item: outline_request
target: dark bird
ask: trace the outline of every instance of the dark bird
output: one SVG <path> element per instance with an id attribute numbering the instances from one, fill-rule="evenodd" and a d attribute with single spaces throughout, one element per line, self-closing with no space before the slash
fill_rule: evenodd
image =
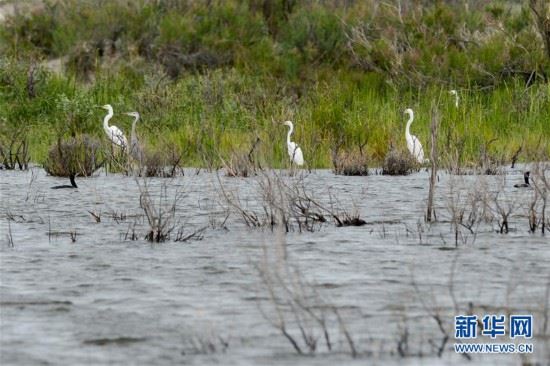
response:
<path id="1" fill-rule="evenodd" d="M 73 174 L 72 173 L 69 177 L 71 185 L 62 185 L 51 187 L 51 189 L 60 189 L 69 188 L 71 189 L 78 188 L 78 187 L 75 181 L 75 175 Z"/>
<path id="2" fill-rule="evenodd" d="M 519 188 L 531 187 L 530 182 L 529 184 L 530 172 L 528 171 L 524 173 L 524 183 L 519 184 L 519 183 L 514 185 L 514 187 Z"/>

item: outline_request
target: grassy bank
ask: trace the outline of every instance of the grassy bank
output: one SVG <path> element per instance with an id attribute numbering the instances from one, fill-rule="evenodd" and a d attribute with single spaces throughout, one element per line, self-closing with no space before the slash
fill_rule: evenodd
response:
<path id="1" fill-rule="evenodd" d="M 360 1 L 345 6 L 330 2 L 250 1 L 191 2 L 181 1 L 153 2 L 60 1 L 37 7 L 27 14 L 16 14 L 1 26 L 0 112 L 2 144 L 18 129 L 28 138 L 32 161 L 44 162 L 49 146 L 59 138 L 87 133 L 106 141 L 101 124 L 104 111 L 95 106 L 110 103 L 116 111 L 111 123 L 122 128 L 129 136 L 131 119 L 116 112 L 136 110 L 143 116 L 137 131 L 149 146 L 173 146 L 183 152 L 186 166 L 216 162 L 236 151 L 246 151 L 259 136 L 259 155 L 269 166 L 281 166 L 287 163 L 284 120 L 294 120 L 296 128 L 294 140 L 300 144 L 310 167 L 330 167 L 332 149 L 339 144 L 353 150 L 363 145 L 372 165 L 380 164 L 390 147 L 405 147 L 405 108 L 413 108 L 417 117 L 411 128 L 428 150 L 430 111 L 435 104 L 443 117 L 439 141 L 444 158 L 458 157 L 462 163 L 476 163 L 484 149 L 506 161 L 522 146 L 520 160 L 540 159 L 540 153 L 550 154 L 550 88 L 547 82 L 548 60 L 536 23 L 528 7 L 506 2 L 465 2 L 422 6 L 406 3 L 402 9 Z M 459 89 L 460 103 L 457 109 L 448 89 Z M 49 69 L 52 60 L 61 60 L 62 72 Z"/>

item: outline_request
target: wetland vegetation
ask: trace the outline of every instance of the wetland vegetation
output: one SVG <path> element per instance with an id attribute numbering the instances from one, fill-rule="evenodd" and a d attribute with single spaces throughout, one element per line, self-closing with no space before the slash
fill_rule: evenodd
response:
<path id="1" fill-rule="evenodd" d="M 2 277 L 1 300 L 2 364 L 58 363 L 63 364 L 281 364 L 363 364 L 367 360 L 383 363 L 425 363 L 543 364 L 550 356 L 550 252 L 547 245 L 550 226 L 550 4 L 543 0 L 510 1 L 338 0 L 96 0 L 0 1 L 0 217 Z M 454 315 L 532 314 L 534 354 L 482 355 L 454 352 Z"/>
<path id="2" fill-rule="evenodd" d="M 257 152 L 265 166 L 285 166 L 284 129 L 279 123 L 289 119 L 295 122 L 295 137 L 304 151 L 309 168 L 331 168 L 334 156 L 364 156 L 371 166 L 381 166 L 389 150 L 404 147 L 405 108 L 414 108 L 417 118 L 412 130 L 423 141 L 428 141 L 430 109 L 435 102 L 441 113 L 440 150 L 448 159 L 476 167 L 484 156 L 502 162 L 540 160 L 540 153 L 548 157 L 550 93 L 547 81 L 550 66 L 547 4 L 541 0 L 518 2 L 496 1 L 456 1 L 420 2 L 251 0 L 247 1 L 66 1 L 24 2 L 0 26 L 0 103 L 1 139 L 4 158 L 24 149 L 33 162 L 42 163 L 48 159 L 49 148 L 61 138 L 77 137 L 84 134 L 105 140 L 101 130 L 102 111 L 94 106 L 111 103 L 117 112 L 138 110 L 142 116 L 138 131 L 151 149 L 169 146 L 177 150 L 185 166 L 219 167 L 236 151 L 247 151 L 259 137 Z M 128 134 L 132 121 L 116 116 L 113 121 Z M 457 108 L 450 89 L 457 89 L 460 102 Z"/>

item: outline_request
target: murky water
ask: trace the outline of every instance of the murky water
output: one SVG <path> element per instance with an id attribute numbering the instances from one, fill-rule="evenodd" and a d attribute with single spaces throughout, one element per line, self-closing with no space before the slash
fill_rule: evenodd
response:
<path id="1" fill-rule="evenodd" d="M 288 341 L 261 315 L 261 299 L 265 299 L 256 266 L 281 235 L 266 229 L 249 229 L 235 213 L 222 225 L 226 215 L 215 174 L 187 172 L 186 176 L 172 180 L 153 179 L 148 183 L 152 192 L 158 192 L 163 182 L 169 182 L 168 202 L 178 190 L 184 194 L 177 204 L 177 224 L 186 234 L 206 226 L 202 240 L 150 244 L 143 239 L 148 227 L 141 208 L 137 184 L 131 176 L 111 175 L 78 180 L 78 190 L 50 190 L 52 185 L 69 183 L 62 179 L 47 176 L 38 167 L 29 172 L 1 172 L 1 260 L 0 321 L 1 365 L 20 364 L 239 364 L 305 364 L 318 365 L 378 363 L 411 364 L 460 364 L 467 361 L 452 351 L 455 305 L 464 313 L 471 302 L 476 313 L 527 313 L 535 315 L 535 352 L 522 358 L 518 355 L 473 355 L 472 363 L 519 364 L 524 360 L 546 362 L 550 356 L 548 332 L 544 336 L 543 318 L 548 312 L 548 285 L 550 281 L 550 242 L 547 237 L 527 232 L 526 204 L 533 191 L 513 189 L 513 183 L 522 181 L 520 171 L 509 171 L 502 196 L 515 202 L 508 235 L 498 235 L 496 222 L 479 225 L 476 238 L 465 229 L 455 250 L 455 237 L 449 222 L 449 187 L 452 178 L 456 191 L 465 193 L 480 182 L 477 176 L 451 177 L 441 174 L 436 197 L 437 224 L 424 226 L 428 175 L 425 171 L 406 177 L 340 177 L 328 171 L 314 171 L 305 178 L 308 188 L 320 201 L 329 202 L 329 191 L 342 207 L 354 207 L 369 224 L 361 227 L 338 228 L 328 223 L 315 232 L 292 232 L 286 235 L 288 259 L 316 288 L 325 303 L 337 306 L 360 354 L 358 358 L 350 358 L 344 336 L 337 326 L 329 325 L 336 352 L 328 352 L 321 346 L 313 357 L 298 356 Z M 242 204 L 252 207 L 258 204 L 256 179 L 219 178 L 229 191 L 238 191 Z M 451 337 L 440 359 L 434 352 L 442 335 L 432 315 L 438 313 Z M 409 357 L 400 358 L 397 346 L 406 329 L 408 333 Z M 485 177 L 490 189 L 502 184 L 500 177 Z M 102 217 L 97 223 L 90 212 Z M 129 240 L 134 232 L 140 240 Z"/>

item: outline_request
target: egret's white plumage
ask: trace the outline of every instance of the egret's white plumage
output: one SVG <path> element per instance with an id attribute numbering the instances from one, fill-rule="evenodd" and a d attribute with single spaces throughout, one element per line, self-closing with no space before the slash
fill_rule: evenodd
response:
<path id="1" fill-rule="evenodd" d="M 293 132 L 294 127 L 292 121 L 285 121 L 284 124 L 290 128 L 287 135 L 287 146 L 288 152 L 291 162 L 301 167 L 304 163 L 303 154 L 301 149 L 296 143 L 291 141 L 290 137 Z"/>
<path id="2" fill-rule="evenodd" d="M 450 90 L 449 93 L 455 97 L 455 107 L 458 108 L 459 104 L 459 96 L 457 91 L 453 89 L 454 90 Z"/>
<path id="3" fill-rule="evenodd" d="M 124 134 L 118 127 L 114 126 L 109 126 L 108 122 L 113 116 L 113 109 L 111 105 L 108 104 L 101 107 L 109 112 L 107 114 L 104 118 L 103 123 L 103 127 L 106 134 L 110 141 L 114 144 L 124 149 L 128 147 L 128 142 Z"/>
<path id="4" fill-rule="evenodd" d="M 416 136 L 410 134 L 410 126 L 414 119 L 414 114 L 413 109 L 407 108 L 404 113 L 409 115 L 409 119 L 406 126 L 406 140 L 408 149 L 413 157 L 418 161 L 416 162 L 423 163 L 428 161 L 424 159 L 424 154 L 422 145 Z"/>
<path id="5" fill-rule="evenodd" d="M 131 131 L 130 148 L 129 152 L 132 157 L 139 162 L 143 162 L 143 152 L 136 133 L 136 125 L 140 118 L 139 112 L 129 112 L 124 114 L 134 118 L 132 125 Z"/>

